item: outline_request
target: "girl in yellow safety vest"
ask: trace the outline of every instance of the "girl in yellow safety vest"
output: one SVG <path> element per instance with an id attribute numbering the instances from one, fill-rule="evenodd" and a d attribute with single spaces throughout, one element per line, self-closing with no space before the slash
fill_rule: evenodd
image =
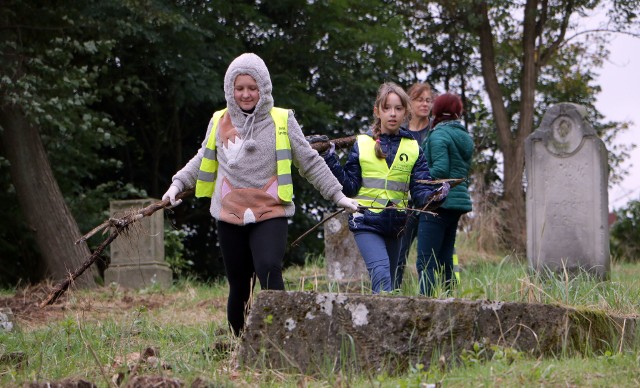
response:
<path id="1" fill-rule="evenodd" d="M 226 109 L 214 113 L 201 148 L 185 166 L 173 176 L 171 186 L 163 196 L 174 206 L 181 202 L 175 195 L 186 189 L 195 188 L 196 196 L 211 198 L 210 212 L 217 222 L 217 233 L 229 286 L 227 317 L 234 334 L 240 335 L 244 325 L 247 306 L 255 278 L 259 280 L 262 289 L 283 290 L 282 263 L 286 249 L 288 218 L 294 215 L 293 190 L 291 176 L 291 163 L 297 164 L 298 170 L 324 197 L 352 212 L 357 210 L 357 202 L 346 197 L 342 192 L 342 187 L 315 150 L 308 144 L 292 111 L 274 107 L 270 75 L 264 61 L 255 54 L 245 53 L 230 63 L 224 79 L 224 90 L 227 103 Z"/>
<path id="2" fill-rule="evenodd" d="M 359 135 L 349 154 L 346 164 L 342 166 L 332 150 L 323 155 L 327 164 L 343 186 L 343 191 L 347 196 L 357 199 L 359 206 L 358 211 L 349 216 L 349 225 L 369 273 L 371 280 L 373 293 L 388 292 L 393 290 L 392 279 L 397 267 L 400 245 L 400 236 L 405 224 L 408 212 L 407 203 L 410 194 L 415 207 L 420 208 L 430 202 L 430 209 L 443 202 L 448 192 L 449 184 L 429 185 L 416 182 L 420 180 L 431 180 L 431 176 L 421 148 L 411 134 L 400 128 L 410 111 L 410 100 L 405 91 L 395 83 L 388 82 L 380 86 L 373 110 L 375 118 L 372 128 L 367 133 Z"/>

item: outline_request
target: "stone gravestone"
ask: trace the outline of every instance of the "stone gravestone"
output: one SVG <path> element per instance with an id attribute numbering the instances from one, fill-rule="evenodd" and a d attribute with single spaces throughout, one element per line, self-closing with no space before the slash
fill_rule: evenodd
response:
<path id="1" fill-rule="evenodd" d="M 359 287 L 364 283 L 369 282 L 369 276 L 363 259 L 356 244 L 353 234 L 349 231 L 348 224 L 348 214 L 342 213 L 337 216 L 327 221 L 324 225 L 325 249 L 325 260 L 327 271 L 329 281 L 345 284 L 351 287 Z"/>
<path id="2" fill-rule="evenodd" d="M 540 271 L 546 268 L 558 273 L 566 270 L 573 275 L 584 271 L 603 280 L 609 278 L 610 264 L 608 216 L 608 175 L 607 152 L 605 145 L 587 121 L 585 108 L 577 104 L 561 103 L 551 107 L 545 114 L 539 128 L 525 140 L 525 159 L 527 183 L 526 204 L 527 230 L 527 255 L 530 268 Z"/>
<path id="3" fill-rule="evenodd" d="M 111 262 L 105 273 L 105 284 L 108 285 L 114 282 L 125 287 L 134 288 L 144 288 L 157 284 L 164 288 L 170 286 L 172 282 L 172 271 L 164 260 L 164 223 L 163 210 L 158 210 L 150 216 L 146 217 L 130 225 L 126 232 L 120 234 L 110 246 Z M 114 201 L 110 202 L 110 216 L 120 218 L 126 214 L 148 206 L 156 202 L 155 198 L 134 200 Z"/>

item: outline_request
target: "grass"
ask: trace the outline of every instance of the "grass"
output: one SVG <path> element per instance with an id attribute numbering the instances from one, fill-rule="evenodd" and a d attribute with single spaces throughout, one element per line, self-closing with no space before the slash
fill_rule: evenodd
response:
<path id="1" fill-rule="evenodd" d="M 184 279 L 167 290 L 151 288 L 136 291 L 110 286 L 91 291 L 75 290 L 68 295 L 63 310 L 51 310 L 53 314 L 45 319 L 19 322 L 19 330 L 9 333 L 0 331 L 0 386 L 21 386 L 32 381 L 60 381 L 64 379 L 85 379 L 103 387 L 113 387 L 131 380 L 133 375 L 176 377 L 187 386 L 198 381 L 206 386 L 317 387 L 341 386 L 416 387 L 439 383 L 445 386 L 640 386 L 640 352 L 636 347 L 619 352 L 616 348 L 601 354 L 586 354 L 576 357 L 559 356 L 548 359 L 533 359 L 512 349 L 497 349 L 485 353 L 481 343 L 458 361 L 434 361 L 428 370 L 420 365 L 414 365 L 397 377 L 384 374 L 358 374 L 352 371 L 327 372 L 325 376 L 308 376 L 284 373 L 276 370 L 249 370 L 237 368 L 235 352 L 239 342 L 229 334 L 225 320 L 227 287 L 224 281 L 208 285 Z M 460 250 L 463 283 L 450 294 L 441 290 L 439 296 L 521 302 L 551 303 L 584 308 L 596 308 L 609 313 L 630 316 L 640 316 L 640 264 L 613 263 L 610 282 L 599 282 L 584 274 L 573 278 L 533 275 L 521 259 L 509 255 L 478 258 L 468 251 Z M 327 282 L 321 259 L 306 266 L 290 268 L 284 273 L 289 290 L 338 291 L 338 286 Z M 411 257 L 402 294 L 415 296 L 417 292 L 415 269 L 415 257 Z M 15 295 L 15 290 L 0 291 L 0 299 Z M 362 284 L 361 289 L 366 292 L 368 284 Z"/>

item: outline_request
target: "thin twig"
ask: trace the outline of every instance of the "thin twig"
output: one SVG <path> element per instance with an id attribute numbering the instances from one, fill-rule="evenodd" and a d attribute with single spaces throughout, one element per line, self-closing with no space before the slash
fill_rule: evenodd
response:
<path id="1" fill-rule="evenodd" d="M 111 218 L 99 225 L 83 236 L 75 242 L 75 246 L 87 240 L 95 234 L 109 226 L 110 226 L 111 222 Z"/>
<path id="2" fill-rule="evenodd" d="M 71 283 L 95 262 L 104 249 L 119 235 L 121 229 L 115 229 L 106 240 L 102 242 L 87 260 L 77 269 L 72 273 L 70 273 L 68 277 L 57 285 L 44 301 L 39 304 L 41 308 L 54 303 L 68 288 Z"/>
<path id="3" fill-rule="evenodd" d="M 465 178 L 444 178 L 446 179 L 426 180 L 417 180 L 414 182 L 431 185 L 441 184 L 447 182 L 450 184 L 450 188 L 456 187 L 456 186 L 460 184 L 466 180 Z"/>
<path id="4" fill-rule="evenodd" d="M 389 206 L 381 207 L 369 206 L 365 206 L 359 205 L 358 208 L 361 209 L 391 209 L 403 211 L 417 212 L 420 213 L 434 214 L 433 212 L 428 210 L 415 208 L 405 207 L 401 208 L 396 206 Z"/>
<path id="5" fill-rule="evenodd" d="M 343 208 L 333 213 L 328 217 L 324 219 L 318 223 L 310 229 L 304 233 L 294 241 L 291 244 L 292 247 L 297 246 L 298 242 L 314 230 L 316 229 L 330 219 L 345 211 L 345 209 Z"/>
<path id="6" fill-rule="evenodd" d="M 343 208 L 332 214 L 315 225 L 310 229 L 304 233 L 293 242 L 291 244 L 292 247 L 297 246 L 298 242 L 320 226 L 330 219 L 345 211 L 345 209 Z M 395 206 L 378 207 L 358 205 L 358 209 L 391 209 L 407 211 L 411 211 L 420 213 L 435 214 L 430 211 L 425 209 L 409 208 L 407 207 L 403 208 L 399 208 Z"/>

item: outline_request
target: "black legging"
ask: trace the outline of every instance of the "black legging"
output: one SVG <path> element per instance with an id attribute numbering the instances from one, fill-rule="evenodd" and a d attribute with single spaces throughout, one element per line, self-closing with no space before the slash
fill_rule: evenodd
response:
<path id="1" fill-rule="evenodd" d="M 241 226 L 218 221 L 217 228 L 219 241 L 230 289 L 228 298 L 227 311 L 227 318 L 235 335 L 240 335 L 244 325 L 245 311 L 252 289 L 252 282 L 257 274 L 262 289 L 277 290 L 284 290 L 284 284 L 282 276 L 282 263 L 286 247 L 288 228 L 288 222 L 286 218 L 276 218 L 265 221 Z"/>

